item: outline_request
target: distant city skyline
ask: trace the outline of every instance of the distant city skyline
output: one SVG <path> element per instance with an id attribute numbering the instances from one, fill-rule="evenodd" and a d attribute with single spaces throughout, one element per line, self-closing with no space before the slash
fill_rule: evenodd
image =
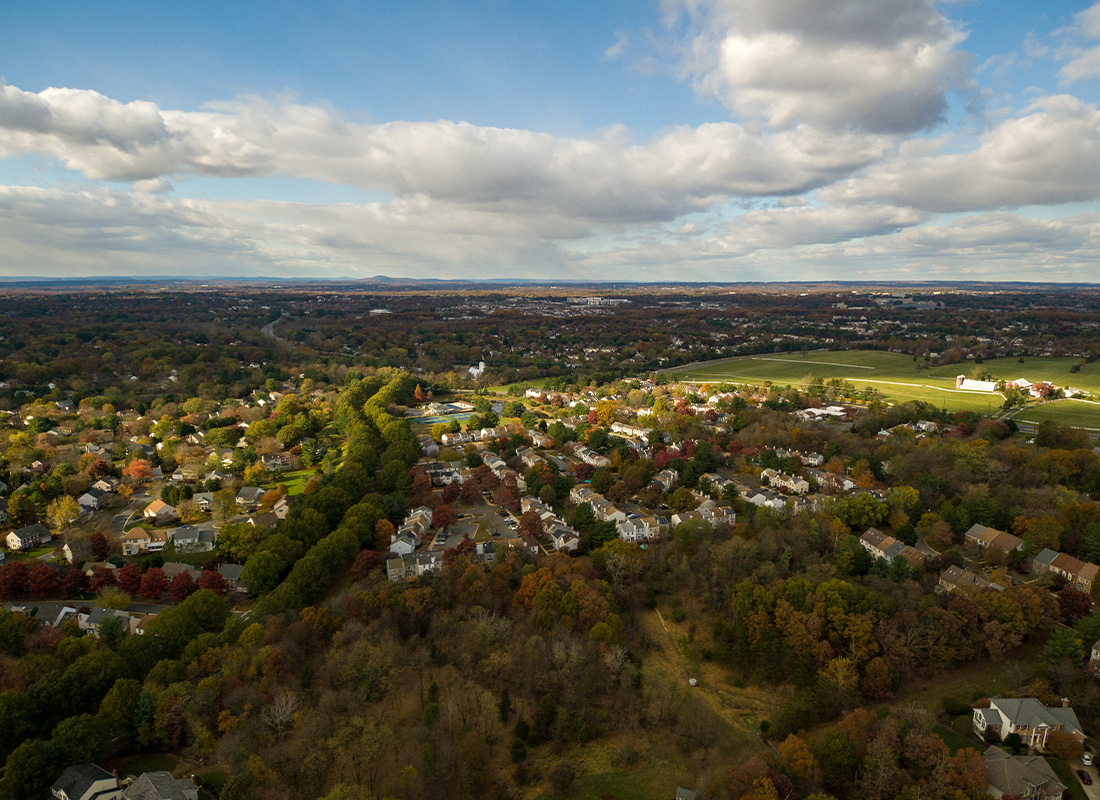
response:
<path id="1" fill-rule="evenodd" d="M 188 3 L 184 6 L 97 0 L 64 8 L 20 3 L 8 10 L 0 45 L 0 277 L 176 276 L 362 278 L 380 274 L 412 278 L 679 281 L 979 280 L 1094 283 L 1100 273 L 1100 3 L 1008 0 L 666 0 L 648 3 L 511 2 L 507 0 L 405 4 Z"/>

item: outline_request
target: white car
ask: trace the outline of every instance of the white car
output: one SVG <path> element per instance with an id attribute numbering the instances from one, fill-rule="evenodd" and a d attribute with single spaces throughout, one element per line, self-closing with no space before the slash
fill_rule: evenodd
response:
<path id="1" fill-rule="evenodd" d="M 1093 763 L 1093 758 L 1092 753 L 1086 752 L 1082 754 L 1081 759 L 1082 764 L 1086 766 L 1091 766 Z"/>

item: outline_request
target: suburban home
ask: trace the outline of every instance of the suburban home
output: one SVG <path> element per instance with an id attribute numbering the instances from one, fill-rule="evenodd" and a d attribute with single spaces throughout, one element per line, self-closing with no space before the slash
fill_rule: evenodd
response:
<path id="1" fill-rule="evenodd" d="M 1058 800 L 1066 788 L 1058 779 L 1052 768 L 1043 757 L 1027 755 L 1013 756 L 996 745 L 988 747 L 983 756 L 989 783 L 987 791 L 992 797 L 1015 796 L 1029 800 Z"/>
<path id="2" fill-rule="evenodd" d="M 9 549 L 17 551 L 29 550 L 44 542 L 52 540 L 52 535 L 45 525 L 36 523 L 13 530 L 8 533 L 5 540 Z"/>
<path id="3" fill-rule="evenodd" d="M 272 506 L 272 513 L 274 513 L 278 519 L 282 520 L 286 519 L 290 512 L 290 505 L 287 497 L 282 497 Z"/>
<path id="4" fill-rule="evenodd" d="M 271 527 L 281 520 L 274 511 L 269 511 L 263 513 L 251 515 L 247 521 L 251 526 Z"/>
<path id="5" fill-rule="evenodd" d="M 212 507 L 214 496 L 214 492 L 200 492 L 193 494 L 191 499 L 197 504 L 200 510 L 209 513 Z"/>
<path id="6" fill-rule="evenodd" d="M 165 771 L 144 773 L 123 791 L 121 797 L 125 800 L 198 800 L 198 788 L 190 780 L 173 778 L 169 772 Z"/>
<path id="7" fill-rule="evenodd" d="M 145 528 L 141 526 L 135 526 L 125 533 L 121 538 L 122 554 L 125 556 L 134 556 L 144 550 L 148 550 L 152 539 L 150 532 Z"/>
<path id="8" fill-rule="evenodd" d="M 995 549 L 1007 554 L 1021 548 L 1024 543 L 1022 539 L 1011 534 L 976 523 L 965 534 L 966 543 L 984 549 Z"/>
<path id="9" fill-rule="evenodd" d="M 881 558 L 891 563 L 895 557 L 904 558 L 910 567 L 919 567 L 923 565 L 927 556 L 914 548 L 887 535 L 875 528 L 869 528 L 860 538 L 861 545 L 875 558 Z"/>
<path id="10" fill-rule="evenodd" d="M 1090 594 L 1100 568 L 1093 564 L 1084 562 L 1071 556 L 1054 551 L 1049 548 L 1045 548 L 1032 560 L 1032 567 L 1037 574 L 1055 574 L 1065 579 L 1067 583 L 1079 591 Z"/>
<path id="11" fill-rule="evenodd" d="M 166 531 L 168 540 L 177 552 L 185 553 L 190 552 L 207 552 L 213 549 L 216 543 L 216 530 L 199 528 L 193 526 L 185 525 Z"/>
<path id="12" fill-rule="evenodd" d="M 387 559 L 386 564 L 388 580 L 395 582 L 420 576 L 427 573 L 441 570 L 443 562 L 441 553 L 436 551 L 406 554 L 397 558 Z"/>
<path id="13" fill-rule="evenodd" d="M 132 615 L 124 611 L 112 609 L 94 608 L 87 613 L 77 613 L 76 618 L 79 628 L 83 631 L 98 636 L 102 625 L 106 620 L 117 619 L 121 622 L 123 631 L 127 631 L 130 626 Z"/>
<path id="14" fill-rule="evenodd" d="M 88 561 L 94 560 L 94 550 L 88 538 L 81 538 L 72 540 L 66 543 L 62 549 L 66 559 L 69 563 L 75 565 L 84 563 Z"/>
<path id="15" fill-rule="evenodd" d="M 951 565 L 941 573 L 937 587 L 937 591 L 952 592 L 960 589 L 977 590 L 991 590 L 1002 591 L 1003 587 L 988 580 L 970 571 L 957 566 Z"/>
<path id="16" fill-rule="evenodd" d="M 222 563 L 218 567 L 218 573 L 234 588 L 240 588 L 240 578 L 243 571 L 243 565 L 237 564 Z"/>
<path id="17" fill-rule="evenodd" d="M 236 496 L 236 505 L 241 508 L 247 511 L 252 511 L 256 509 L 262 500 L 265 490 L 259 487 L 245 486 L 240 489 Z"/>
<path id="18" fill-rule="evenodd" d="M 51 796 L 60 800 L 117 800 L 121 797 L 118 777 L 98 766 L 91 764 L 69 766 L 51 786 Z"/>
<path id="19" fill-rule="evenodd" d="M 84 509 L 99 510 L 101 499 L 108 493 L 92 487 L 77 498 L 78 504 Z"/>
<path id="20" fill-rule="evenodd" d="M 992 729 L 1002 741 L 1010 734 L 1017 733 L 1028 747 L 1045 747 L 1049 733 L 1058 730 L 1067 731 L 1083 741 L 1084 733 L 1073 709 L 1066 705 L 1059 707 L 1047 707 L 1035 698 L 991 698 L 989 708 L 973 708 L 973 729 L 979 735 L 983 735 L 987 729 Z"/>
<path id="21" fill-rule="evenodd" d="M 148 505 L 143 512 L 143 517 L 158 524 L 166 524 L 176 519 L 177 513 L 176 508 L 161 500 L 157 499 Z"/>

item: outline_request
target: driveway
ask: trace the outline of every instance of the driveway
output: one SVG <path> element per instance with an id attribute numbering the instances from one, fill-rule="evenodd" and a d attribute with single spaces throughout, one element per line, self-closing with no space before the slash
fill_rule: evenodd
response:
<path id="1" fill-rule="evenodd" d="M 1090 800 L 1100 800 L 1100 774 L 1095 766 L 1091 767 L 1084 766 L 1078 759 L 1069 763 L 1075 774 L 1075 780 L 1077 770 L 1084 770 L 1093 778 L 1093 784 L 1090 786 L 1080 785 Z"/>

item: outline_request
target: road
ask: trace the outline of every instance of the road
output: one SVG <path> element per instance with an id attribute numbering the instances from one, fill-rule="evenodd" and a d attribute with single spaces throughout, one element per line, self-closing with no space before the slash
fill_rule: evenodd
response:
<path id="1" fill-rule="evenodd" d="M 1085 767 L 1078 759 L 1069 763 L 1076 776 L 1077 770 L 1084 770 L 1091 775 L 1094 783 L 1090 786 L 1081 785 L 1081 787 L 1090 800 L 1100 800 L 1100 774 L 1095 767 Z"/>

